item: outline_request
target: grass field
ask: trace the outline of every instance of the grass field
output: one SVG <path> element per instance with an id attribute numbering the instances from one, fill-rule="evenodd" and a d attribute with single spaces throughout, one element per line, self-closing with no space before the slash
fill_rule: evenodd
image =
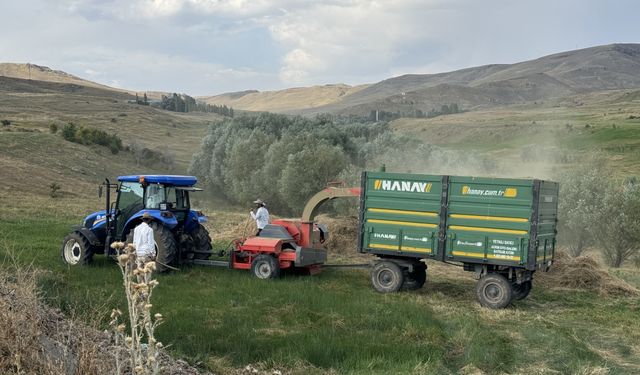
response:
<path id="1" fill-rule="evenodd" d="M 430 264 L 427 286 L 421 291 L 384 295 L 374 292 L 368 283 L 368 274 L 361 270 L 328 270 L 315 277 L 288 276 L 271 282 L 255 280 L 247 272 L 201 267 L 193 267 L 159 277 L 160 285 L 156 290 L 154 308 L 168 319 L 158 330 L 159 339 L 171 345 L 172 352 L 202 367 L 222 373 L 251 364 L 267 369 L 278 369 L 293 373 L 416 373 L 527 373 L 627 374 L 640 372 L 640 301 L 627 297 L 604 298 L 594 293 L 571 290 L 535 288 L 530 297 L 505 310 L 495 311 L 482 308 L 474 301 L 472 277 L 455 267 Z M 100 258 L 89 268 L 69 268 L 61 263 L 59 255 L 61 241 L 72 225 L 78 223 L 90 202 L 81 203 L 71 198 L 51 199 L 13 201 L 20 210 L 7 208 L 7 201 L 0 202 L 0 251 L 3 258 L 10 250 L 24 264 L 32 263 L 46 272 L 42 280 L 44 295 L 49 303 L 90 321 L 106 322 L 111 307 L 124 307 L 119 270 L 105 258 Z M 619 274 L 639 287 L 640 280 L 626 269 Z M 49 210 L 38 210 L 46 204 Z"/>

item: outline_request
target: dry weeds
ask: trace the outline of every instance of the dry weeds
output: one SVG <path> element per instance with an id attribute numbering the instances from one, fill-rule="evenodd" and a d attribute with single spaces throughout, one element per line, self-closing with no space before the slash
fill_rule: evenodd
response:
<path id="1" fill-rule="evenodd" d="M 554 288 L 562 288 L 591 290 L 595 291 L 604 296 L 617 295 L 635 296 L 640 295 L 640 291 L 626 282 L 610 274 L 604 269 L 600 265 L 597 260 L 589 256 L 581 256 L 572 258 L 562 252 L 556 252 L 554 263 L 548 273 L 540 272 L 537 276 L 537 282 L 547 287 Z"/>

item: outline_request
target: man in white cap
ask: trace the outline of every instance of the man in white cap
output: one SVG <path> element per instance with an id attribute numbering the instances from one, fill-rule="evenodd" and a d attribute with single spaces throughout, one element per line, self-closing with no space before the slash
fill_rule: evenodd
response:
<path id="1" fill-rule="evenodd" d="M 150 261 L 154 260 L 156 255 L 154 235 L 152 227 L 148 224 L 154 219 L 148 212 L 144 212 L 142 216 L 142 222 L 134 228 L 133 244 L 135 245 L 136 253 L 136 258 L 138 266 L 143 266 Z"/>
<path id="2" fill-rule="evenodd" d="M 269 224 L 269 214 L 266 208 L 266 204 L 260 199 L 258 199 L 252 203 L 256 204 L 256 208 L 250 211 L 251 217 L 256 221 L 256 225 L 258 230 L 256 236 L 260 236 L 259 235 L 264 227 Z"/>

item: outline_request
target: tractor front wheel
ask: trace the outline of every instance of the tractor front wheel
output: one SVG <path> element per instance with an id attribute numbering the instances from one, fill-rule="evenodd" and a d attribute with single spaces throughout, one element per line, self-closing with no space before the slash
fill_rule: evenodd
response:
<path id="1" fill-rule="evenodd" d="M 166 266 L 174 266 L 176 262 L 177 250 L 177 244 L 172 232 L 164 226 L 155 222 L 150 224 L 153 230 L 156 249 L 156 269 L 160 272 L 166 272 L 170 269 Z"/>
<path id="2" fill-rule="evenodd" d="M 77 232 L 73 232 L 64 238 L 62 248 L 62 258 L 68 265 L 87 265 L 91 263 L 94 251 L 88 240 L 82 235 Z"/>
<path id="3" fill-rule="evenodd" d="M 270 279 L 277 278 L 280 273 L 280 266 L 278 260 L 271 256 L 264 254 L 259 254 L 253 261 L 251 265 L 251 270 L 254 276 L 260 279 Z"/>

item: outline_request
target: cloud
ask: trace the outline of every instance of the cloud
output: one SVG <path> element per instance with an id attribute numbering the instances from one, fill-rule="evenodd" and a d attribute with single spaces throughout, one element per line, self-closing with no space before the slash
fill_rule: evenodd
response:
<path id="1" fill-rule="evenodd" d="M 555 52 L 615 42 L 637 42 L 640 38 L 640 28 L 634 27 L 640 5 L 634 0 L 620 0 L 605 4 L 595 0 L 541 0 L 534 2 L 494 0 L 328 0 L 320 1 L 298 0 L 24 0 L 0 2 L 0 12 L 3 16 L 3 32 L 0 36 L 0 55 L 6 61 L 33 62 L 105 83 L 110 82 L 133 89 L 156 89 L 199 94 L 207 94 L 248 89 L 278 89 L 294 85 L 337 83 L 357 84 L 375 82 L 392 76 L 409 73 L 433 73 L 484 64 L 516 62 Z"/>

